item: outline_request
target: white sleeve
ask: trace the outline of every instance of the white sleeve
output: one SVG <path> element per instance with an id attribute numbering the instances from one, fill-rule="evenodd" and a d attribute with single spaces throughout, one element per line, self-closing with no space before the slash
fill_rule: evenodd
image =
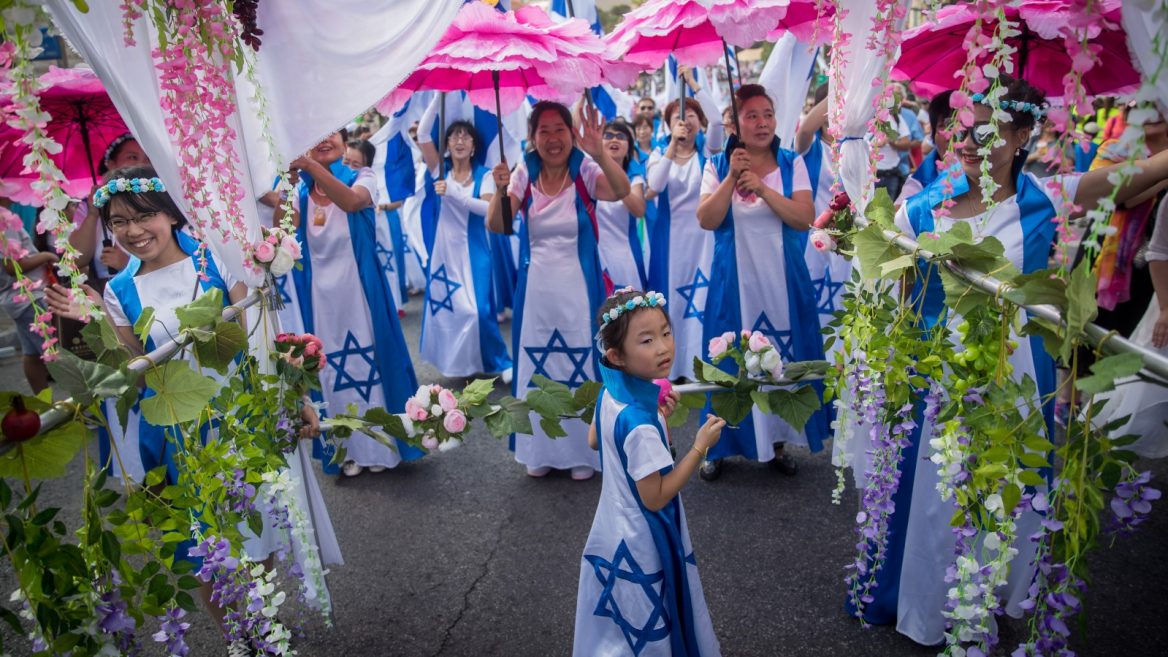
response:
<path id="1" fill-rule="evenodd" d="M 483 176 L 479 191 L 480 197 L 489 194 L 495 194 L 497 190 L 493 175 L 489 169 Z"/>
<path id="2" fill-rule="evenodd" d="M 596 183 L 599 178 L 604 175 L 603 171 L 598 164 L 592 158 L 587 158 L 581 163 L 580 174 L 583 178 L 588 193 L 595 199 L 596 193 Z"/>
<path id="3" fill-rule="evenodd" d="M 231 274 L 229 268 L 224 265 L 222 261 L 210 253 L 210 249 L 208 249 L 208 255 L 214 263 L 225 286 L 226 290 L 230 291 L 239 281 Z M 232 303 L 228 297 L 223 300 L 227 303 Z"/>
<path id="4" fill-rule="evenodd" d="M 899 137 L 911 137 L 911 131 L 906 120 L 898 114 L 897 130 Z"/>
<path id="5" fill-rule="evenodd" d="M 635 187 L 638 185 L 644 185 L 645 181 L 643 176 L 639 174 L 630 176 L 630 187 Z"/>
<path id="6" fill-rule="evenodd" d="M 664 191 L 668 183 L 670 171 L 672 167 L 672 160 L 665 157 L 659 152 L 654 152 L 650 157 L 647 167 L 646 179 L 648 188 L 659 194 Z"/>
<path id="7" fill-rule="evenodd" d="M 707 119 L 705 150 L 708 157 L 722 151 L 724 138 L 723 127 L 721 121 L 721 110 L 706 89 L 702 88 L 696 95 L 696 99 L 700 105 Z"/>
<path id="8" fill-rule="evenodd" d="M 798 191 L 810 191 L 811 187 L 809 174 L 802 156 L 795 158 L 793 165 L 792 186 L 791 194 Z"/>
<path id="9" fill-rule="evenodd" d="M 525 163 L 519 163 L 511 174 L 508 192 L 518 198 L 522 202 L 528 182 L 528 173 Z"/>
<path id="10" fill-rule="evenodd" d="M 907 209 L 907 205 L 902 205 L 897 211 L 894 218 L 894 222 L 898 229 L 907 235 L 911 236 L 915 239 L 917 236 L 911 225 Z"/>
<path id="11" fill-rule="evenodd" d="M 718 178 L 716 170 L 712 161 L 707 161 L 702 175 L 700 191 L 700 196 L 715 193 L 721 183 Z"/>
<path id="12" fill-rule="evenodd" d="M 1161 200 L 1155 219 L 1153 234 L 1148 244 L 1146 255 L 1147 261 L 1168 261 L 1168 201 Z"/>
<path id="13" fill-rule="evenodd" d="M 672 457 L 659 430 L 651 425 L 639 425 L 632 430 L 624 441 L 624 450 L 626 458 L 626 468 L 629 475 L 634 481 L 639 481 L 652 474 L 659 472 L 664 468 L 673 465 Z"/>
<path id="14" fill-rule="evenodd" d="M 352 186 L 354 188 L 359 186 L 369 190 L 372 206 L 377 207 L 378 199 L 376 176 L 372 169 L 368 167 L 364 167 L 358 170 L 358 175 Z"/>
<path id="15" fill-rule="evenodd" d="M 418 144 L 432 142 L 432 137 L 431 132 L 439 112 L 439 105 L 442 94 L 436 94 L 429 105 L 428 105 L 419 122 L 416 140 Z"/>
<path id="16" fill-rule="evenodd" d="M 107 285 L 103 294 L 103 299 L 106 312 L 115 326 L 132 326 L 132 324 L 128 319 L 118 299 L 113 290 L 113 286 Z"/>
<path id="17" fill-rule="evenodd" d="M 906 180 L 897 199 L 895 199 L 895 204 L 899 205 L 904 204 L 910 198 L 921 192 L 923 188 L 921 184 L 916 178 L 909 176 Z"/>

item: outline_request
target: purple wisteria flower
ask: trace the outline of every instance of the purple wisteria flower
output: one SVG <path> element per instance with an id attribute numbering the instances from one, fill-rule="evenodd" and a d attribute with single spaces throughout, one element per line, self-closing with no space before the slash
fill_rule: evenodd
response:
<path id="1" fill-rule="evenodd" d="M 1126 535 L 1132 533 L 1137 526 L 1146 520 L 1151 509 L 1151 502 L 1161 497 L 1160 491 L 1148 485 L 1151 479 L 1151 471 L 1145 471 L 1134 477 L 1116 484 L 1115 495 L 1110 501 L 1110 505 L 1113 515 L 1108 530 L 1113 533 Z"/>
<path id="2" fill-rule="evenodd" d="M 115 646 L 122 655 L 135 655 L 139 653 L 140 647 L 134 632 L 136 628 L 136 620 L 129 615 L 127 605 L 120 595 L 120 591 L 115 586 L 100 596 L 100 602 L 96 605 L 97 619 L 97 626 L 100 631 L 111 636 Z"/>
<path id="3" fill-rule="evenodd" d="M 221 569 L 229 571 L 235 570 L 239 564 L 239 560 L 231 555 L 231 547 L 228 541 L 214 536 L 207 536 L 198 544 L 189 551 L 190 556 L 203 557 L 203 564 L 197 575 L 205 582 L 211 581 L 217 571 Z"/>
<path id="4" fill-rule="evenodd" d="M 181 620 L 187 613 L 179 607 L 173 607 L 160 617 L 161 625 L 161 630 L 152 636 L 155 642 L 165 643 L 168 657 L 186 657 L 189 653 L 189 648 L 185 642 L 185 636 L 190 624 Z"/>
<path id="5" fill-rule="evenodd" d="M 228 480 L 222 472 L 218 477 L 225 482 L 226 490 L 230 503 L 230 508 L 237 513 L 244 514 L 254 509 L 253 499 L 256 493 L 255 486 L 245 481 L 246 474 L 244 470 L 238 468 L 233 471 L 232 479 Z"/>

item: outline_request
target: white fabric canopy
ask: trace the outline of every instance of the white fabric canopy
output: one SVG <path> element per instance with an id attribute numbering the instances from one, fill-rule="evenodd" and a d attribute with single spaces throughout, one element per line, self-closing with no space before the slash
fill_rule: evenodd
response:
<path id="1" fill-rule="evenodd" d="M 765 88 L 775 104 L 775 112 L 777 121 L 776 134 L 785 148 L 793 148 L 795 133 L 810 83 L 818 49 L 809 43 L 799 42 L 793 34 L 788 32 L 777 41 L 759 77 L 759 84 Z"/>
<path id="2" fill-rule="evenodd" d="M 1163 0 L 1129 0 L 1122 5 L 1123 27 L 1127 35 L 1130 50 L 1139 70 L 1143 73 L 1146 81 L 1151 81 L 1151 75 L 1161 67 L 1160 54 L 1156 52 L 1154 39 L 1168 33 L 1168 3 Z M 1162 111 L 1168 110 L 1168 74 L 1161 72 L 1154 85 L 1154 90 Z"/>
<path id="3" fill-rule="evenodd" d="M 455 15 L 461 3 L 424 0 L 396 0 L 391 3 L 370 3 L 365 0 L 298 0 L 294 2 L 268 2 L 259 4 L 258 25 L 264 32 L 257 60 L 257 76 L 266 96 L 269 121 L 278 153 L 272 158 L 261 137 L 259 112 L 246 79 L 237 79 L 237 112 L 231 125 L 237 130 L 240 168 L 247 196 L 241 203 L 250 240 L 258 239 L 259 229 L 254 192 L 266 192 L 279 168 L 358 115 L 399 84 L 433 47 Z M 90 3 L 87 13 L 79 12 L 70 0 L 45 0 L 62 33 L 100 76 L 117 108 L 170 189 L 182 189 L 174 148 L 163 123 L 158 78 L 149 50 L 156 39 L 150 21 L 140 18 L 135 27 L 138 46 L 124 46 L 121 10 L 115 2 Z M 205 229 L 212 250 L 237 279 L 258 282 L 242 268 L 241 250 Z M 195 216 L 189 219 L 202 226 L 207 218 Z M 186 203 L 176 194 L 176 199 L 185 210 Z"/>

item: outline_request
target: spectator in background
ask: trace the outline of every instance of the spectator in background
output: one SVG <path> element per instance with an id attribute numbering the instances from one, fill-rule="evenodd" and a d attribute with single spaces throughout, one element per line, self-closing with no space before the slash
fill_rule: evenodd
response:
<path id="1" fill-rule="evenodd" d="M 917 117 L 917 107 L 907 96 L 904 86 L 897 83 L 894 87 L 894 106 L 897 107 L 901 118 L 909 129 L 909 138 L 908 147 L 904 149 L 899 149 L 899 171 L 902 182 L 910 174 L 921 161 L 921 146 L 925 135 L 921 123 Z M 894 200 L 897 195 L 893 195 Z"/>
<path id="2" fill-rule="evenodd" d="M 735 124 L 732 106 L 727 106 L 722 113 L 722 124 L 724 132 L 727 138 L 736 135 Z"/>
<path id="3" fill-rule="evenodd" d="M 1073 142 L 1066 140 L 1060 144 L 1061 136 L 1053 122 L 1048 121 L 1043 124 L 1042 131 L 1031 144 L 1024 170 L 1038 177 L 1048 177 L 1070 168 L 1073 161 Z"/>
<path id="4" fill-rule="evenodd" d="M 1089 140 L 1085 142 L 1078 143 L 1074 148 L 1074 171 L 1080 173 L 1088 171 L 1099 149 L 1099 145 L 1095 140 L 1099 132 L 1099 127 L 1097 123 L 1093 121 L 1089 121 L 1083 126 L 1083 131 L 1087 136 Z"/>
<path id="5" fill-rule="evenodd" d="M 41 392 L 48 386 L 49 373 L 41 357 L 43 350 L 43 338 L 32 331 L 31 326 L 35 319 L 36 309 L 32 302 L 40 304 L 43 297 L 43 285 L 34 292 L 35 299 L 24 298 L 14 287 L 17 269 L 25 277 L 35 282 L 44 282 L 51 266 L 58 262 L 57 254 L 50 252 L 39 252 L 19 218 L 5 207 L 0 206 L 0 225 L 3 229 L 4 241 L 8 252 L 20 257 L 5 258 L 0 269 L 0 306 L 14 322 L 22 354 L 22 363 L 25 376 L 34 394 Z"/>

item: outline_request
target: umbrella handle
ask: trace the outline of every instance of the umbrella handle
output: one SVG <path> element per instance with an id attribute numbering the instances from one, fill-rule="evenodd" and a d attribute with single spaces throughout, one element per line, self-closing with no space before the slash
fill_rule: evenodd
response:
<path id="1" fill-rule="evenodd" d="M 504 143 L 504 132 L 502 120 L 500 94 L 499 90 L 500 78 L 499 70 L 492 70 L 491 74 L 495 95 L 497 130 L 500 155 L 500 162 L 506 162 Z M 496 192 L 502 194 L 501 203 L 504 234 L 509 235 L 513 234 L 513 211 L 510 196 L 506 185 Z"/>
<path id="2" fill-rule="evenodd" d="M 102 241 L 103 250 L 105 248 L 113 247 L 113 242 L 109 237 L 105 237 Z M 116 268 L 108 267 L 107 268 L 110 274 L 115 274 L 119 271 Z"/>

